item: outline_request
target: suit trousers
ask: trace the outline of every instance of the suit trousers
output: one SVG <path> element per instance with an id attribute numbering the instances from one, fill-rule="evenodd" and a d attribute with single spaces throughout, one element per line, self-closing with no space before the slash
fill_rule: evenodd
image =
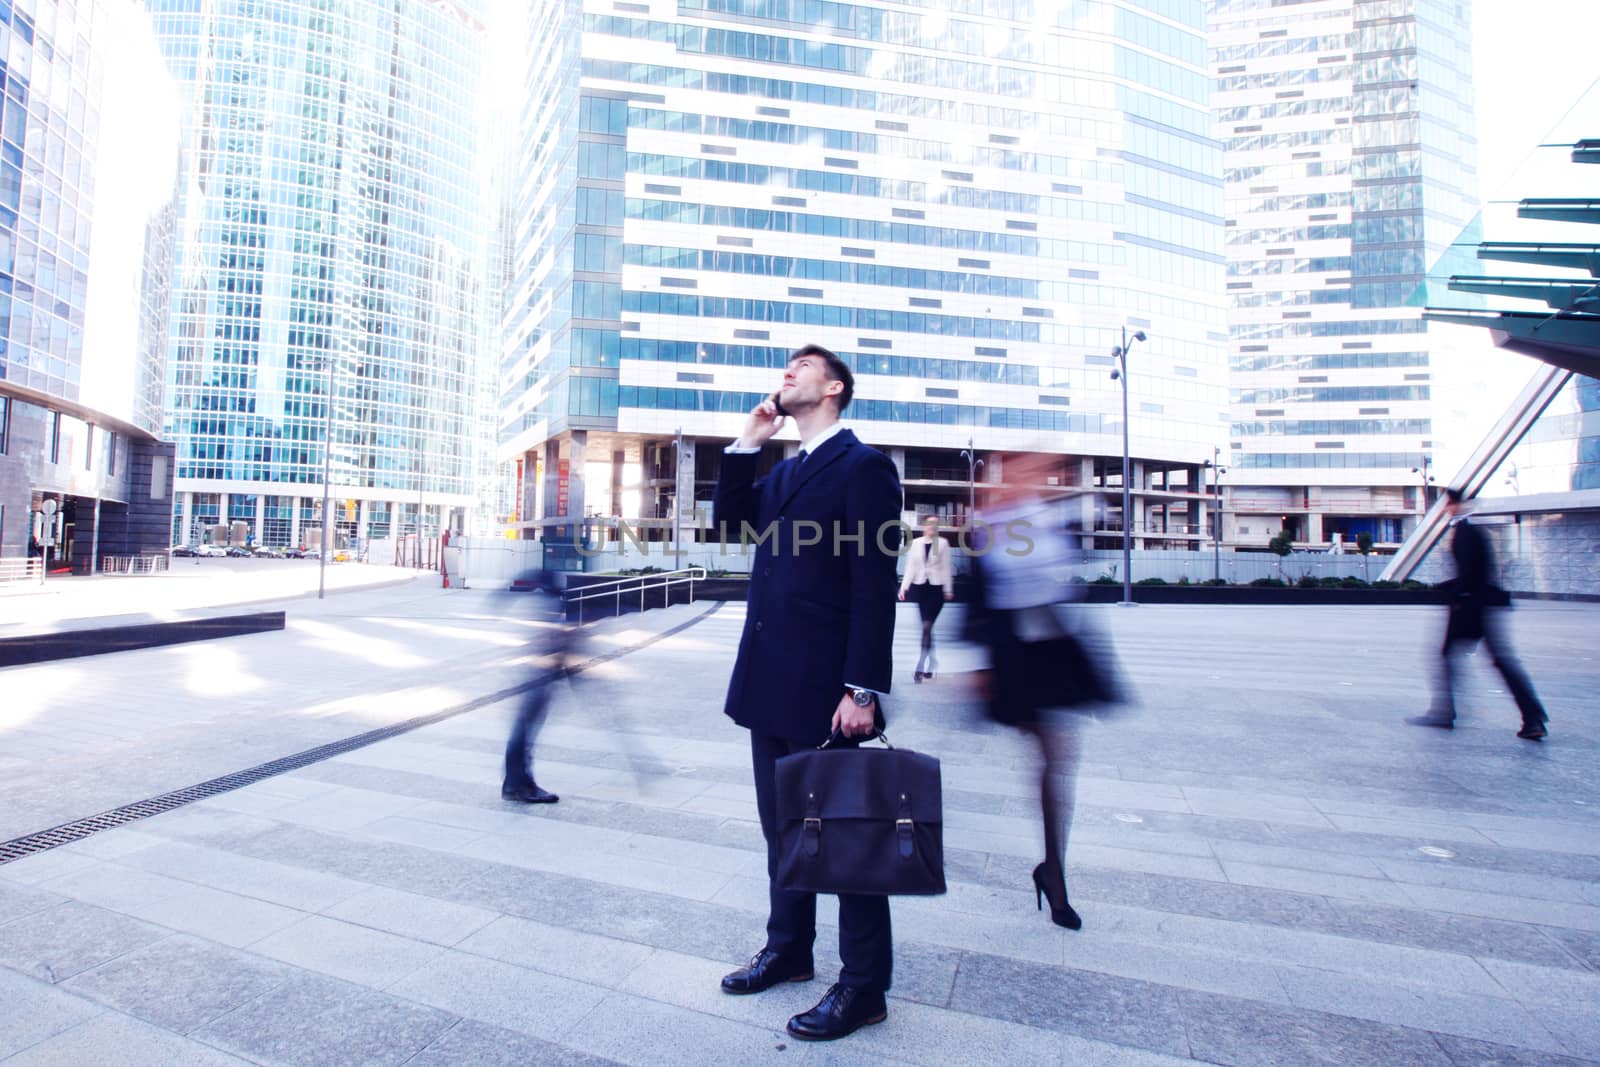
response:
<path id="1" fill-rule="evenodd" d="M 775 766 L 778 758 L 813 747 L 751 730 L 752 761 L 759 818 L 766 843 L 770 901 L 766 947 L 789 959 L 811 959 L 816 930 L 816 894 L 781 890 L 775 881 L 778 864 L 778 831 L 776 807 Z M 842 965 L 839 981 L 849 987 L 886 993 L 892 978 L 892 939 L 889 903 L 886 896 L 840 894 L 839 899 L 839 954 Z"/>
<path id="2" fill-rule="evenodd" d="M 1455 657 L 1460 646 L 1473 647 L 1481 640 L 1515 701 L 1525 726 L 1542 726 L 1548 718 L 1529 678 L 1517 659 L 1501 628 L 1496 609 L 1480 609 L 1473 612 L 1452 608 L 1441 652 L 1436 679 L 1436 691 L 1430 714 L 1453 720 L 1455 716 L 1454 693 Z"/>

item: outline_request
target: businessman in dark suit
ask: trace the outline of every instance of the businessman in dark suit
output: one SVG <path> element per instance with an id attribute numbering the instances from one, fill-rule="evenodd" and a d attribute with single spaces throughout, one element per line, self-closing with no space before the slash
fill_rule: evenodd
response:
<path id="1" fill-rule="evenodd" d="M 752 410 L 741 436 L 725 453 L 715 500 L 715 521 L 726 541 L 743 537 L 755 542 L 747 616 L 726 700 L 725 714 L 749 730 L 759 818 L 767 844 L 770 904 L 766 944 L 747 965 L 723 978 L 722 989 L 729 994 L 749 994 L 813 976 L 816 894 L 785 891 L 776 886 L 777 828 L 774 775 L 778 758 L 821 745 L 835 730 L 847 738 L 871 735 L 882 723 L 880 697 L 890 689 L 902 494 L 895 466 L 884 454 L 863 444 L 837 421 L 853 395 L 853 380 L 848 367 L 827 349 L 808 345 L 790 357 L 781 389 Z M 892 968 L 890 913 L 886 896 L 839 896 L 841 976 L 814 1008 L 789 1020 L 788 1033 L 802 1040 L 832 1040 L 884 1019 Z M 758 451 L 790 418 L 796 423 L 803 449 L 756 481 Z"/>
<path id="2" fill-rule="evenodd" d="M 1500 626 L 1499 609 L 1506 596 L 1494 583 L 1495 564 L 1492 549 L 1485 534 L 1470 522 L 1464 512 L 1462 492 L 1454 487 L 1446 489 L 1446 505 L 1452 528 L 1451 552 L 1457 573 L 1450 587 L 1449 614 L 1437 677 L 1435 699 L 1427 714 L 1407 719 L 1411 724 L 1448 729 L 1454 728 L 1455 710 L 1453 694 L 1454 658 L 1459 645 L 1473 646 L 1482 640 L 1515 701 L 1524 721 L 1517 737 L 1537 741 L 1547 736 L 1547 717 L 1529 679 L 1518 662 Z"/>

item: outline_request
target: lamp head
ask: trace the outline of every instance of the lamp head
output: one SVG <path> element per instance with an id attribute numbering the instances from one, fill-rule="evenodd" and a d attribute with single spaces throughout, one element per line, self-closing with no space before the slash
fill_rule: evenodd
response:
<path id="1" fill-rule="evenodd" d="M 1118 380 L 1121 376 L 1120 371 L 1114 368 L 1110 373 L 1110 378 L 1114 381 Z"/>
<path id="2" fill-rule="evenodd" d="M 1133 335 L 1133 339 L 1140 342 L 1146 342 L 1147 337 L 1144 331 L 1140 330 L 1135 332 Z"/>
<path id="3" fill-rule="evenodd" d="M 1111 355 L 1115 358 L 1121 358 L 1124 354 L 1124 349 L 1120 346 L 1112 348 Z"/>

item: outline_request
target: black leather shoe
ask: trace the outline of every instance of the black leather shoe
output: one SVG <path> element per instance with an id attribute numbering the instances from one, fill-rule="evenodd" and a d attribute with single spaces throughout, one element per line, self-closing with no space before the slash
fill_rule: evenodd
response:
<path id="1" fill-rule="evenodd" d="M 502 799 L 516 802 L 533 804 L 554 803 L 559 800 L 559 796 L 534 785 L 528 787 L 516 788 L 503 788 L 501 793 Z"/>
<path id="2" fill-rule="evenodd" d="M 1523 739 L 1537 741 L 1541 740 L 1546 737 L 1548 732 L 1545 726 L 1541 724 L 1527 724 L 1517 734 L 1518 737 Z"/>
<path id="3" fill-rule="evenodd" d="M 748 965 L 725 976 L 720 983 L 725 994 L 744 995 L 758 993 L 784 982 L 802 982 L 811 980 L 815 975 L 812 961 L 785 961 L 777 951 L 764 948 L 753 957 Z"/>
<path id="4" fill-rule="evenodd" d="M 1431 727 L 1448 730 L 1453 729 L 1453 719 L 1429 714 L 1408 717 L 1405 722 L 1412 725 Z"/>
<path id="5" fill-rule="evenodd" d="M 809 1041 L 833 1040 L 847 1036 L 863 1026 L 880 1023 L 886 1019 L 886 1001 L 883 993 L 866 991 L 835 983 L 815 1007 L 790 1019 L 787 1025 L 788 1034 L 798 1039 Z"/>

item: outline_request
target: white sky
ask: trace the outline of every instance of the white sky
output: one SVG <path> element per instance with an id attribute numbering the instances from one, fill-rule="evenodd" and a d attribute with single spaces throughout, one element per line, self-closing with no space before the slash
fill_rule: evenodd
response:
<path id="1" fill-rule="evenodd" d="M 1476 0 L 1473 4 L 1474 77 L 1478 123 L 1480 195 L 1486 199 L 1515 197 L 1516 191 L 1504 188 L 1514 169 L 1600 74 L 1596 42 L 1600 40 L 1600 3 L 1595 0 Z"/>
<path id="2" fill-rule="evenodd" d="M 1595 0 L 1473 0 L 1474 83 L 1479 142 L 1479 195 L 1482 200 L 1515 200 L 1541 191 L 1516 188 L 1516 172 L 1535 148 L 1600 75 L 1594 43 L 1600 39 L 1600 3 Z M 1435 377 L 1434 442 L 1439 481 L 1450 481 L 1539 365 L 1534 360 L 1491 347 L 1486 331 L 1468 327 L 1444 328 L 1452 348 Z M 1506 488 L 1495 480 L 1484 493 L 1501 496 Z"/>

